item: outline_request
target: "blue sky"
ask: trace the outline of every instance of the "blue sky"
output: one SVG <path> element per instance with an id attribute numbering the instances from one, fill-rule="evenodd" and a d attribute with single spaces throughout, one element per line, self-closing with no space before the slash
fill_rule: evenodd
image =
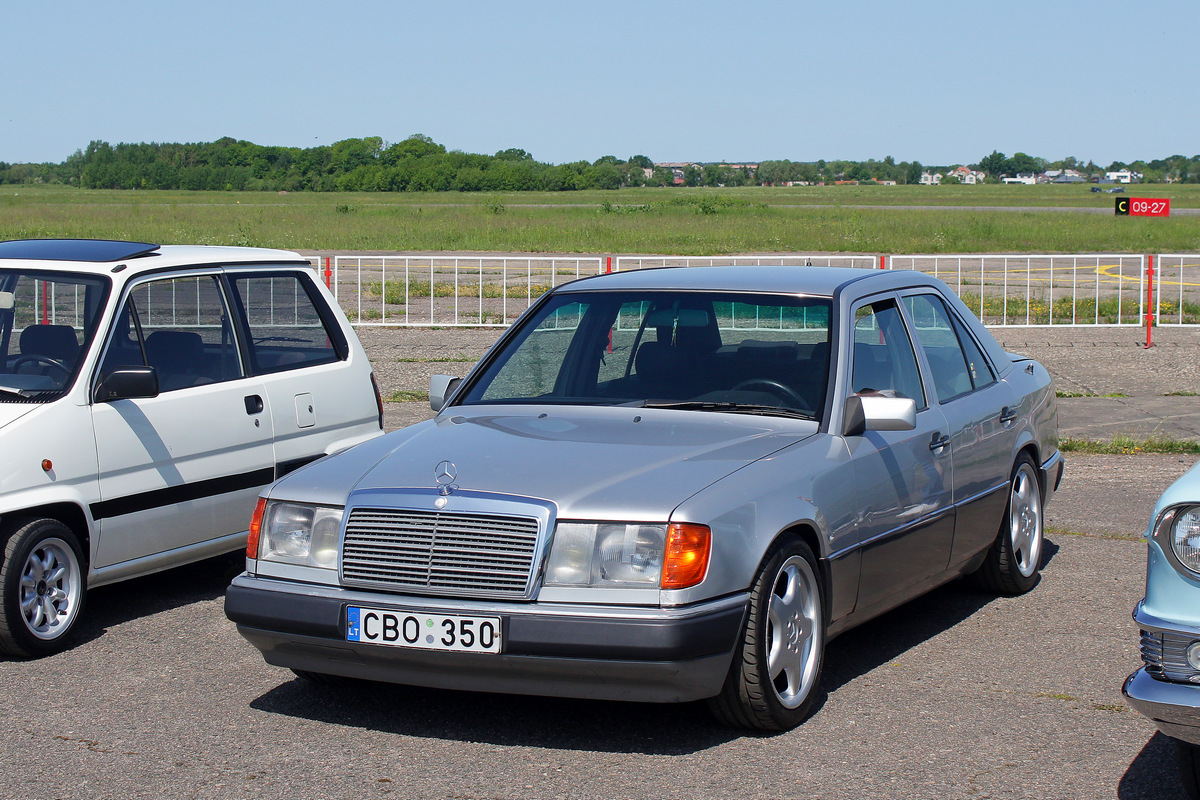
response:
<path id="1" fill-rule="evenodd" d="M 353 137 L 378 136 L 390 143 L 419 132 L 452 149 L 485 154 L 516 146 L 549 163 L 643 154 L 656 161 L 894 159 L 941 165 L 976 162 L 994 149 L 1056 159 L 1071 156 L 1101 164 L 1200 153 L 1200 69 L 1194 46 L 1200 7 L 1196 0 L 1056 2 L 971 0 L 728 2 L 433 1 L 153 2 L 10 3 L 5 7 L 0 162 L 61 161 L 94 139 L 116 142 L 204 142 L 227 136 L 267 145 L 310 147 Z"/>

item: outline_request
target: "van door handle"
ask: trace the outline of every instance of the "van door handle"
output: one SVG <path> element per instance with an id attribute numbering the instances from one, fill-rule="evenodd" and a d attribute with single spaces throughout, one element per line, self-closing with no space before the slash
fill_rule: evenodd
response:
<path id="1" fill-rule="evenodd" d="M 264 408 L 264 404 L 262 399 L 259 395 L 256 394 L 243 397 L 247 415 L 254 415 L 262 412 Z"/>

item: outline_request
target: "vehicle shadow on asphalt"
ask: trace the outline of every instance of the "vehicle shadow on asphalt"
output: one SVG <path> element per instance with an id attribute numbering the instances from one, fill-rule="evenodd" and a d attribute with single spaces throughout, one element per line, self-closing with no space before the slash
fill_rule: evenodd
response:
<path id="1" fill-rule="evenodd" d="M 325 686 L 298 679 L 277 686 L 249 704 L 256 710 L 314 721 L 415 737 L 508 746 L 669 756 L 690 755 L 742 737 L 745 732 L 721 726 L 709 715 L 704 703 L 666 704 L 608 702 L 429 689 L 368 682 L 352 682 L 345 685 Z"/>
<path id="2" fill-rule="evenodd" d="M 1175 759 L 1175 748 L 1172 740 L 1161 733 L 1156 732 L 1138 754 L 1120 780 L 1117 792 L 1118 800 L 1188 800 L 1178 776 Z"/>
<path id="3" fill-rule="evenodd" d="M 97 588 L 88 592 L 86 603 L 71 650 L 104 636 L 109 629 L 130 621 L 200 602 L 222 598 L 232 578 L 245 569 L 244 554 L 239 551 L 135 579 Z"/>
<path id="4" fill-rule="evenodd" d="M 255 710 L 314 721 L 418 737 L 511 746 L 654 755 L 688 755 L 748 736 L 772 736 L 723 726 L 710 716 L 704 703 L 670 704 L 625 703 L 467 692 L 351 681 L 341 685 L 325 685 L 297 679 L 273 688 L 250 703 Z M 887 663 L 898 655 L 962 622 L 995 599 L 995 595 L 979 592 L 960 580 L 911 602 L 836 639 L 829 645 L 824 676 L 813 711 L 817 714 L 830 693 L 860 675 Z M 1043 565 L 1048 564 L 1059 548 L 1047 539 L 1043 552 Z"/>
<path id="5" fill-rule="evenodd" d="M 955 627 L 997 599 L 997 595 L 977 587 L 967 577 L 947 584 L 884 614 L 838 637 L 828 645 L 821 688 L 822 696 L 817 699 L 817 710 L 828 695 L 855 678 L 891 662 L 904 653 L 926 641 Z M 1048 537 L 1043 544 L 1041 567 L 1045 569 L 1060 549 Z"/>

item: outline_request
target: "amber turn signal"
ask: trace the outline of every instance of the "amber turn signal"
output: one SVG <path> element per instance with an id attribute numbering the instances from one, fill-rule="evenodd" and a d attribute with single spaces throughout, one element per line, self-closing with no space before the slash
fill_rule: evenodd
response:
<path id="1" fill-rule="evenodd" d="M 262 523 L 265 511 L 266 502 L 265 498 L 260 497 L 257 502 L 249 527 L 249 533 L 246 550 L 246 554 L 248 558 L 257 559 L 258 555 L 258 546 Z"/>
<path id="2" fill-rule="evenodd" d="M 672 523 L 668 529 L 665 555 L 662 576 L 662 589 L 682 589 L 697 585 L 703 580 L 706 574 L 711 550 L 711 531 L 707 526 L 688 523 Z"/>

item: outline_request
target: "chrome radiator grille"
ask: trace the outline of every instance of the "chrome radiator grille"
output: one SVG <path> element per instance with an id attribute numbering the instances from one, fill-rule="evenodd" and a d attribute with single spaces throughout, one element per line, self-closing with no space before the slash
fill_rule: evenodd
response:
<path id="1" fill-rule="evenodd" d="M 1177 681 L 1189 681 L 1191 677 L 1196 675 L 1197 671 L 1190 666 L 1186 657 L 1187 647 L 1196 640 L 1192 637 L 1179 634 L 1146 631 L 1141 631 L 1141 643 L 1140 647 L 1142 658 L 1150 674 L 1161 679 Z"/>
<path id="2" fill-rule="evenodd" d="M 528 595 L 538 536 L 539 521 L 532 517 L 372 508 L 353 508 L 348 519 L 342 553 L 343 583 L 425 594 L 522 598 Z"/>

